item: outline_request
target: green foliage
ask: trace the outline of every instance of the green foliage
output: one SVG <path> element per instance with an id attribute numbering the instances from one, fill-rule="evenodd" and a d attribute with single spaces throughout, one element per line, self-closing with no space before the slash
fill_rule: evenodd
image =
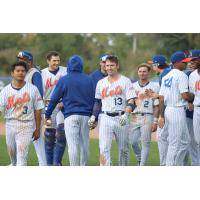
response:
<path id="1" fill-rule="evenodd" d="M 165 34 L 161 33 L 136 33 L 132 34 L 118 33 L 80 33 L 82 34 L 76 33 L 30 33 L 26 34 L 20 33 L 16 33 L 6 34 L 0 34 L 0 75 L 9 75 L 9 66 L 14 62 L 15 62 L 18 51 L 23 50 L 28 50 L 32 52 L 34 57 L 34 63 L 41 66 L 42 68 L 46 67 L 46 55 L 48 51 L 56 50 L 61 53 L 61 63 L 64 67 L 68 59 L 71 55 L 76 54 L 83 56 L 85 63 L 85 72 L 89 73 L 95 70 L 98 66 L 99 59 L 98 58 L 100 54 L 105 53 L 114 54 L 118 56 L 120 60 L 121 72 L 131 78 L 137 78 L 137 66 L 140 64 L 145 62 L 150 59 L 157 53 L 162 53 L 169 58 L 172 53 L 178 50 L 181 51 L 186 51 L 189 49 L 200 48 L 200 34 L 196 33 L 169 33 Z"/>

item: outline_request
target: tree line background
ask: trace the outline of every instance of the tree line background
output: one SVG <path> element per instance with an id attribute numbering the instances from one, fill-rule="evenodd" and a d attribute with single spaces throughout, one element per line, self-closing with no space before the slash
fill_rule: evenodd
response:
<path id="1" fill-rule="evenodd" d="M 67 33 L 6 33 L 0 33 L 0 76 L 7 76 L 10 74 L 10 70 L 9 66 L 16 61 L 16 56 L 19 51 L 26 50 L 32 52 L 34 59 L 34 64 L 38 65 L 42 68 L 47 67 L 46 58 L 47 52 L 53 50 L 60 52 L 61 56 L 61 65 L 66 67 L 66 62 L 71 55 L 76 54 L 81 55 L 84 59 L 84 72 L 89 73 L 97 69 L 100 54 L 105 53 L 113 54 L 118 56 L 120 61 L 121 71 L 123 74 L 131 78 L 136 77 L 137 67 L 140 64 L 152 58 L 152 56 L 159 53 L 165 55 L 170 63 L 170 55 L 176 51 L 186 51 L 190 49 L 200 48 L 200 34 L 198 33 L 139 33 L 104 33 L 81 33 L 79 34 Z"/>

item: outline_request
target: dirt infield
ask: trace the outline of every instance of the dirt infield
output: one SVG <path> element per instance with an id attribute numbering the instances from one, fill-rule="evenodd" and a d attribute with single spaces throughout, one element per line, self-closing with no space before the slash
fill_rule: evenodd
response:
<path id="1" fill-rule="evenodd" d="M 94 130 L 90 131 L 90 138 L 98 139 L 98 134 L 95 128 Z M 4 135 L 5 133 L 5 124 L 1 122 L 0 125 L 0 135 Z M 152 134 L 152 141 L 157 141 L 156 136 L 156 132 Z"/>

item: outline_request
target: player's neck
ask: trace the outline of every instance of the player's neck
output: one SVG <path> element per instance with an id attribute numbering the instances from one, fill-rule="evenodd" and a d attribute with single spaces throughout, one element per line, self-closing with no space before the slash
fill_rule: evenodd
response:
<path id="1" fill-rule="evenodd" d="M 139 80 L 139 84 L 143 86 L 147 85 L 149 82 L 148 78 L 147 80 Z"/>
<path id="2" fill-rule="evenodd" d="M 25 81 L 23 80 L 24 81 L 19 81 L 14 79 L 14 81 L 13 79 L 11 83 L 14 88 L 21 88 L 25 85 Z"/>
<path id="3" fill-rule="evenodd" d="M 100 69 L 101 73 L 104 73 L 102 74 L 106 75 L 106 71 L 102 69 Z"/>
<path id="4" fill-rule="evenodd" d="M 116 73 L 118 74 L 116 74 L 112 76 L 109 75 L 108 77 L 108 81 L 111 83 L 116 81 L 120 78 L 120 74 Z"/>
<path id="5" fill-rule="evenodd" d="M 55 71 L 59 68 L 57 67 L 58 68 L 54 68 L 50 66 L 48 68 L 49 71 Z"/>

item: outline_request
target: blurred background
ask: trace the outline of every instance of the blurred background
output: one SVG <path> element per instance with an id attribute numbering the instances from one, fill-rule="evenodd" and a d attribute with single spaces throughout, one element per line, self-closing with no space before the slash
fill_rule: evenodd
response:
<path id="1" fill-rule="evenodd" d="M 137 78 L 137 66 L 142 63 L 152 58 L 152 56 L 159 53 L 165 55 L 169 63 L 170 55 L 176 51 L 185 51 L 196 48 L 200 48 L 200 34 L 198 33 L 144 33 L 102 33 L 82 33 L 78 34 L 70 33 L 28 33 L 0 33 L 0 88 L 2 80 L 6 84 L 10 81 L 9 75 L 10 65 L 15 62 L 17 53 L 22 50 L 27 50 L 33 53 L 34 59 L 34 64 L 38 65 L 42 68 L 46 67 L 46 55 L 48 51 L 55 50 L 61 53 L 61 65 L 65 66 L 67 60 L 71 55 L 76 54 L 83 56 L 85 63 L 85 72 L 89 73 L 93 71 L 97 68 L 100 54 L 105 53 L 113 54 L 119 57 L 121 68 L 121 72 L 132 79 Z M 152 73 L 152 78 L 157 75 Z"/>

